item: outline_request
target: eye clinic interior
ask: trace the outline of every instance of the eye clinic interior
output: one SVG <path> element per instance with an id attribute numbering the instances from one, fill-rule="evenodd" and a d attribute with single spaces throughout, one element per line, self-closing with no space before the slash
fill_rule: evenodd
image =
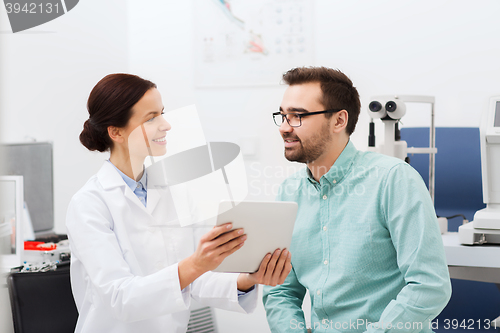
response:
<path id="1" fill-rule="evenodd" d="M 227 1 L 230 7 L 220 8 L 216 0 L 192 0 L 173 3 L 157 1 L 108 1 L 84 0 L 56 19 L 22 32 L 12 33 L 5 8 L 0 8 L 0 140 L 2 144 L 51 143 L 52 164 L 53 212 L 51 230 L 57 234 L 66 234 L 66 217 L 71 198 L 98 169 L 106 156 L 86 150 L 77 138 L 88 115 L 86 105 L 90 92 L 98 80 L 110 73 L 133 73 L 156 83 L 166 112 L 195 104 L 206 142 L 234 142 L 240 146 L 248 183 L 248 200 L 274 200 L 280 183 L 303 166 L 283 159 L 283 140 L 271 116 L 278 110 L 287 86 L 281 82 L 283 72 L 298 66 L 323 66 L 339 69 L 352 80 L 360 95 L 361 111 L 351 141 L 359 151 L 369 151 L 370 123 L 373 117 L 375 148 L 388 141 L 385 123 L 369 112 L 372 101 L 390 102 L 374 98 L 381 96 L 426 96 L 434 98 L 434 104 L 405 102 L 406 111 L 398 126 L 407 147 L 430 147 L 431 107 L 434 112 L 435 138 L 434 206 L 438 216 L 462 215 L 471 222 L 476 212 L 486 207 L 484 197 L 483 145 L 490 142 L 483 141 L 483 115 L 496 108 L 492 98 L 500 96 L 498 59 L 500 48 L 495 42 L 499 33 L 496 18 L 500 5 L 497 1 L 419 1 L 400 3 L 393 0 L 374 2 L 363 0 L 345 3 L 340 1 Z M 490 331 L 488 324 L 500 315 L 499 266 L 494 244 L 461 246 L 457 236 L 442 235 L 453 288 L 450 302 L 437 318 L 436 333 L 444 330 L 467 331 L 472 322 L 477 331 Z M 213 308 L 217 332 L 270 332 L 260 294 L 254 313 L 241 314 Z M 3 282 L 1 289 L 0 314 L 0 332 L 13 332 L 12 319 L 8 289 Z M 410 162 L 429 187 L 429 154 L 410 153 Z M 448 219 L 447 232 L 457 232 L 464 217 Z M 312 327 L 310 299 L 306 295 L 303 306 L 307 324 Z M 488 178 L 497 180 L 496 172 Z M 485 236 L 494 242 L 494 236 Z"/>

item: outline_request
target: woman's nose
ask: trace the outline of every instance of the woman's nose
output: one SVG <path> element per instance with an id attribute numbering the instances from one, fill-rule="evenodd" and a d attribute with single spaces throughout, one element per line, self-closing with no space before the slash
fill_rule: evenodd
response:
<path id="1" fill-rule="evenodd" d="M 162 131 L 169 131 L 171 129 L 171 125 L 162 115 L 162 121 L 159 129 Z"/>

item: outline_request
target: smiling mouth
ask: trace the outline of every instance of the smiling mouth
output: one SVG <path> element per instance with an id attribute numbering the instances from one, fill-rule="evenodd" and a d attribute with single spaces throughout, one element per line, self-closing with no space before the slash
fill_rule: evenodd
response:
<path id="1" fill-rule="evenodd" d="M 166 140 L 166 136 L 164 136 L 164 137 L 156 139 L 151 140 L 154 142 L 165 142 Z"/>
<path id="2" fill-rule="evenodd" d="M 285 139 L 284 142 L 285 149 L 287 148 L 291 148 L 299 144 L 301 142 L 297 139 Z"/>

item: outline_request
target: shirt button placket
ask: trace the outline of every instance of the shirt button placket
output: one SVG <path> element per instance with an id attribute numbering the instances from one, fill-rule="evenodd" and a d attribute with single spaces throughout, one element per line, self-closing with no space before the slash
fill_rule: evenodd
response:
<path id="1" fill-rule="evenodd" d="M 328 197 L 328 193 L 329 187 L 326 183 L 321 186 L 320 206 L 321 212 L 321 227 L 324 232 L 321 234 L 322 242 L 323 262 L 327 261 L 329 249 L 329 242 L 327 230 L 327 226 L 326 226 L 329 222 L 330 211 L 330 207 Z M 328 278 L 328 269 L 327 265 L 323 265 L 321 277 L 317 285 L 318 289 L 316 290 L 317 304 L 319 308 L 323 308 L 323 299 L 322 295 L 323 289 Z"/>

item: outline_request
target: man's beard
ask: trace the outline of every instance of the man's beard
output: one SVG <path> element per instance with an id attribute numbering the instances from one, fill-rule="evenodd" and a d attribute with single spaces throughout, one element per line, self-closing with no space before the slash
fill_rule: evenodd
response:
<path id="1" fill-rule="evenodd" d="M 287 160 L 302 163 L 310 163 L 314 161 L 320 157 L 324 151 L 326 146 L 331 139 L 330 127 L 330 123 L 326 122 L 322 129 L 307 140 L 302 141 L 298 137 L 289 135 L 283 137 L 284 140 L 288 139 L 299 140 L 299 145 L 301 146 L 291 149 L 285 148 L 284 156 Z"/>

